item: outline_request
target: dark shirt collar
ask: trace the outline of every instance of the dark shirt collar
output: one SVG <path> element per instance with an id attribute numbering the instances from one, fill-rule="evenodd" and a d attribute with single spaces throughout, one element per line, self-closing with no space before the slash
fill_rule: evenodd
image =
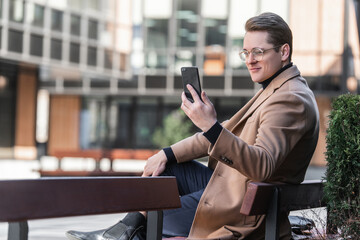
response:
<path id="1" fill-rule="evenodd" d="M 292 62 L 288 64 L 283 67 L 279 70 L 273 75 L 269 78 L 265 80 L 264 81 L 259 83 L 260 84 L 261 84 L 263 89 L 264 89 L 269 85 L 271 81 L 275 78 L 281 73 L 292 66 L 293 64 Z"/>

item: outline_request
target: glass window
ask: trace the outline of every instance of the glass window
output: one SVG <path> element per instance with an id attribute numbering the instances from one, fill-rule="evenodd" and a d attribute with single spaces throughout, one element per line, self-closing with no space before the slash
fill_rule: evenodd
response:
<path id="1" fill-rule="evenodd" d="M 78 36 L 80 36 L 81 23 L 81 19 L 80 16 L 72 14 L 71 17 L 71 35 Z"/>
<path id="2" fill-rule="evenodd" d="M 227 21 L 228 20 L 222 19 L 212 19 L 208 18 L 207 20 L 206 18 L 204 22 L 205 26 L 205 33 L 206 31 L 205 40 L 205 44 L 206 46 L 213 45 L 218 45 L 225 46 L 226 41 Z"/>
<path id="3" fill-rule="evenodd" d="M 2 5 L 2 0 L 0 0 L 0 18 L 2 18 L 2 8 L 3 10 Z"/>
<path id="4" fill-rule="evenodd" d="M 88 51 L 87 60 L 88 65 L 92 66 L 96 66 L 97 62 L 97 48 L 95 47 L 88 47 Z"/>
<path id="5" fill-rule="evenodd" d="M 10 21 L 19 22 L 23 22 L 24 18 L 24 1 L 22 0 L 10 0 L 9 2 L 10 6 L 9 11 L 9 17 Z"/>
<path id="6" fill-rule="evenodd" d="M 34 26 L 43 27 L 44 21 L 44 7 L 37 4 L 34 4 L 34 6 L 33 11 L 29 14 L 32 14 L 31 19 L 31 24 Z"/>
<path id="7" fill-rule="evenodd" d="M 30 54 L 36 56 L 43 56 L 43 37 L 41 35 L 31 34 L 30 39 Z"/>
<path id="8" fill-rule="evenodd" d="M 80 144 L 82 149 L 97 148 L 104 147 L 104 143 L 106 136 L 106 132 L 107 127 L 106 122 L 106 104 L 104 99 L 88 98 L 84 98 L 82 102 L 83 102 L 80 118 Z"/>
<path id="9" fill-rule="evenodd" d="M 181 67 L 188 66 L 195 66 L 196 64 L 196 56 L 194 52 L 190 50 L 178 50 L 175 55 L 175 72 L 178 74 L 182 73 L 180 71 Z"/>
<path id="10" fill-rule="evenodd" d="M 143 148 L 147 148 L 152 147 L 151 140 L 154 131 L 157 126 L 158 121 L 157 118 L 157 107 L 155 99 L 143 99 L 139 101 L 139 104 L 137 108 L 136 115 L 135 129 L 137 129 L 136 133 L 136 147 Z"/>
<path id="11" fill-rule="evenodd" d="M 105 50 L 104 53 L 104 67 L 108 69 L 112 69 L 113 57 L 113 52 L 110 50 Z"/>
<path id="12" fill-rule="evenodd" d="M 227 24 L 228 6 L 227 8 L 228 1 L 204 0 L 202 7 L 202 12 L 204 17 L 205 37 L 205 48 L 204 67 L 204 71 L 205 75 L 221 75 L 224 73 L 225 63 L 226 58 L 225 55 L 226 38 L 227 32 Z"/>
<path id="13" fill-rule="evenodd" d="M 120 53 L 120 68 L 118 68 L 122 71 L 127 71 L 129 68 L 129 54 L 124 53 Z"/>
<path id="14" fill-rule="evenodd" d="M 61 60 L 62 58 L 62 41 L 58 39 L 51 39 L 51 54 L 50 54 L 52 59 L 54 59 Z"/>
<path id="15" fill-rule="evenodd" d="M 52 8 L 51 15 L 51 29 L 57 31 L 62 31 L 63 25 L 63 13 L 60 11 L 53 9 Z"/>
<path id="16" fill-rule="evenodd" d="M 23 49 L 23 32 L 10 29 L 8 33 L 9 34 L 8 39 L 8 50 L 11 51 L 21 53 Z"/>
<path id="17" fill-rule="evenodd" d="M 134 147 L 133 144 L 132 129 L 134 129 L 132 120 L 133 118 L 132 112 L 133 108 L 133 103 L 132 105 L 131 99 L 125 98 L 117 99 L 112 101 L 109 113 L 110 114 L 109 119 L 109 136 L 111 143 L 111 147 L 116 148 L 129 148 Z"/>
<path id="18" fill-rule="evenodd" d="M 150 49 L 166 49 L 168 45 L 168 19 L 146 19 L 145 21 L 147 29 L 147 48 Z"/>
<path id="19" fill-rule="evenodd" d="M 80 44 L 76 43 L 70 43 L 70 62 L 77 63 L 81 62 L 80 61 Z"/>
<path id="20" fill-rule="evenodd" d="M 154 51 L 149 51 L 146 55 L 146 67 L 151 68 L 167 68 L 167 57 L 166 53 L 161 53 Z"/>
<path id="21" fill-rule="evenodd" d="M 198 10 L 198 2 L 191 0 L 180 0 L 178 3 L 178 10 L 176 14 L 178 24 L 177 29 L 177 46 L 184 47 L 195 47 L 196 45 L 198 36 L 197 35 Z"/>
<path id="22" fill-rule="evenodd" d="M 98 22 L 96 20 L 90 19 L 88 23 L 88 36 L 90 39 L 94 39 L 97 40 L 98 38 Z"/>

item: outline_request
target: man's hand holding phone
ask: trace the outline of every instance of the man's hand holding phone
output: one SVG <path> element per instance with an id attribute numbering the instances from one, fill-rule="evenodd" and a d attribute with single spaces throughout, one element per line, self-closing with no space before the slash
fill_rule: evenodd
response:
<path id="1" fill-rule="evenodd" d="M 189 100 L 184 91 L 182 94 L 182 103 L 181 108 L 194 124 L 204 132 L 208 131 L 217 121 L 217 115 L 214 107 L 204 91 L 203 90 L 199 96 L 197 92 L 189 83 L 184 87 L 186 87 L 192 96 L 193 102 Z"/>

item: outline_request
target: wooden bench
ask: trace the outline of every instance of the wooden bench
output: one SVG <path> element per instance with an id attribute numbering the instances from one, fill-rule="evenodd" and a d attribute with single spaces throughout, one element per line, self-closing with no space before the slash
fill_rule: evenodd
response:
<path id="1" fill-rule="evenodd" d="M 250 182 L 248 185 L 243 204 L 240 211 L 242 214 L 250 216 L 255 215 L 261 215 L 266 214 L 265 233 L 265 240 L 275 240 L 279 239 L 279 227 L 278 220 L 280 212 L 286 212 L 311 208 L 324 207 L 325 205 L 323 201 L 323 181 L 305 181 L 302 183 L 297 185 L 278 183 L 280 184 L 256 182 Z"/>
<path id="2" fill-rule="evenodd" d="M 177 208 L 181 206 L 175 177 L 73 177 L 69 178 L 43 178 L 31 180 L 4 180 L 0 181 L 0 222 L 9 222 L 8 240 L 27 240 L 28 236 L 28 220 L 72 216 L 115 213 L 137 211 L 148 211 L 147 235 L 148 239 L 155 240 L 161 239 L 162 235 L 162 210 Z"/>
<path id="3" fill-rule="evenodd" d="M 99 149 L 88 149 L 84 150 L 80 149 L 77 150 L 59 149 L 54 151 L 50 154 L 58 159 L 58 165 L 57 169 L 53 170 L 45 170 L 41 169 L 37 171 L 43 177 L 51 177 L 74 176 L 141 176 L 142 172 L 138 171 L 134 172 L 126 171 L 113 171 L 113 161 L 117 159 L 145 160 L 156 153 L 159 150 L 143 149 L 113 149 L 109 150 Z M 68 157 L 73 158 L 89 158 L 94 159 L 95 163 L 95 168 L 93 171 L 83 170 L 72 171 L 62 169 L 62 163 L 63 159 Z M 102 159 L 109 159 L 110 163 L 110 171 L 102 171 L 100 168 L 100 163 Z"/>

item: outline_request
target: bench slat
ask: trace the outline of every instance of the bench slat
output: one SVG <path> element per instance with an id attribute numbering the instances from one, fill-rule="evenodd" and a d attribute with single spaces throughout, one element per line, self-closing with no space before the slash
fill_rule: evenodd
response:
<path id="1" fill-rule="evenodd" d="M 4 180 L 0 181 L 0 221 L 5 222 L 18 222 L 26 220 L 35 219 L 98 214 L 114 213 L 136 211 L 140 210 L 149 211 L 177 208 L 181 206 L 175 177 L 70 177 L 62 178 L 52 177 L 29 180 Z"/>

